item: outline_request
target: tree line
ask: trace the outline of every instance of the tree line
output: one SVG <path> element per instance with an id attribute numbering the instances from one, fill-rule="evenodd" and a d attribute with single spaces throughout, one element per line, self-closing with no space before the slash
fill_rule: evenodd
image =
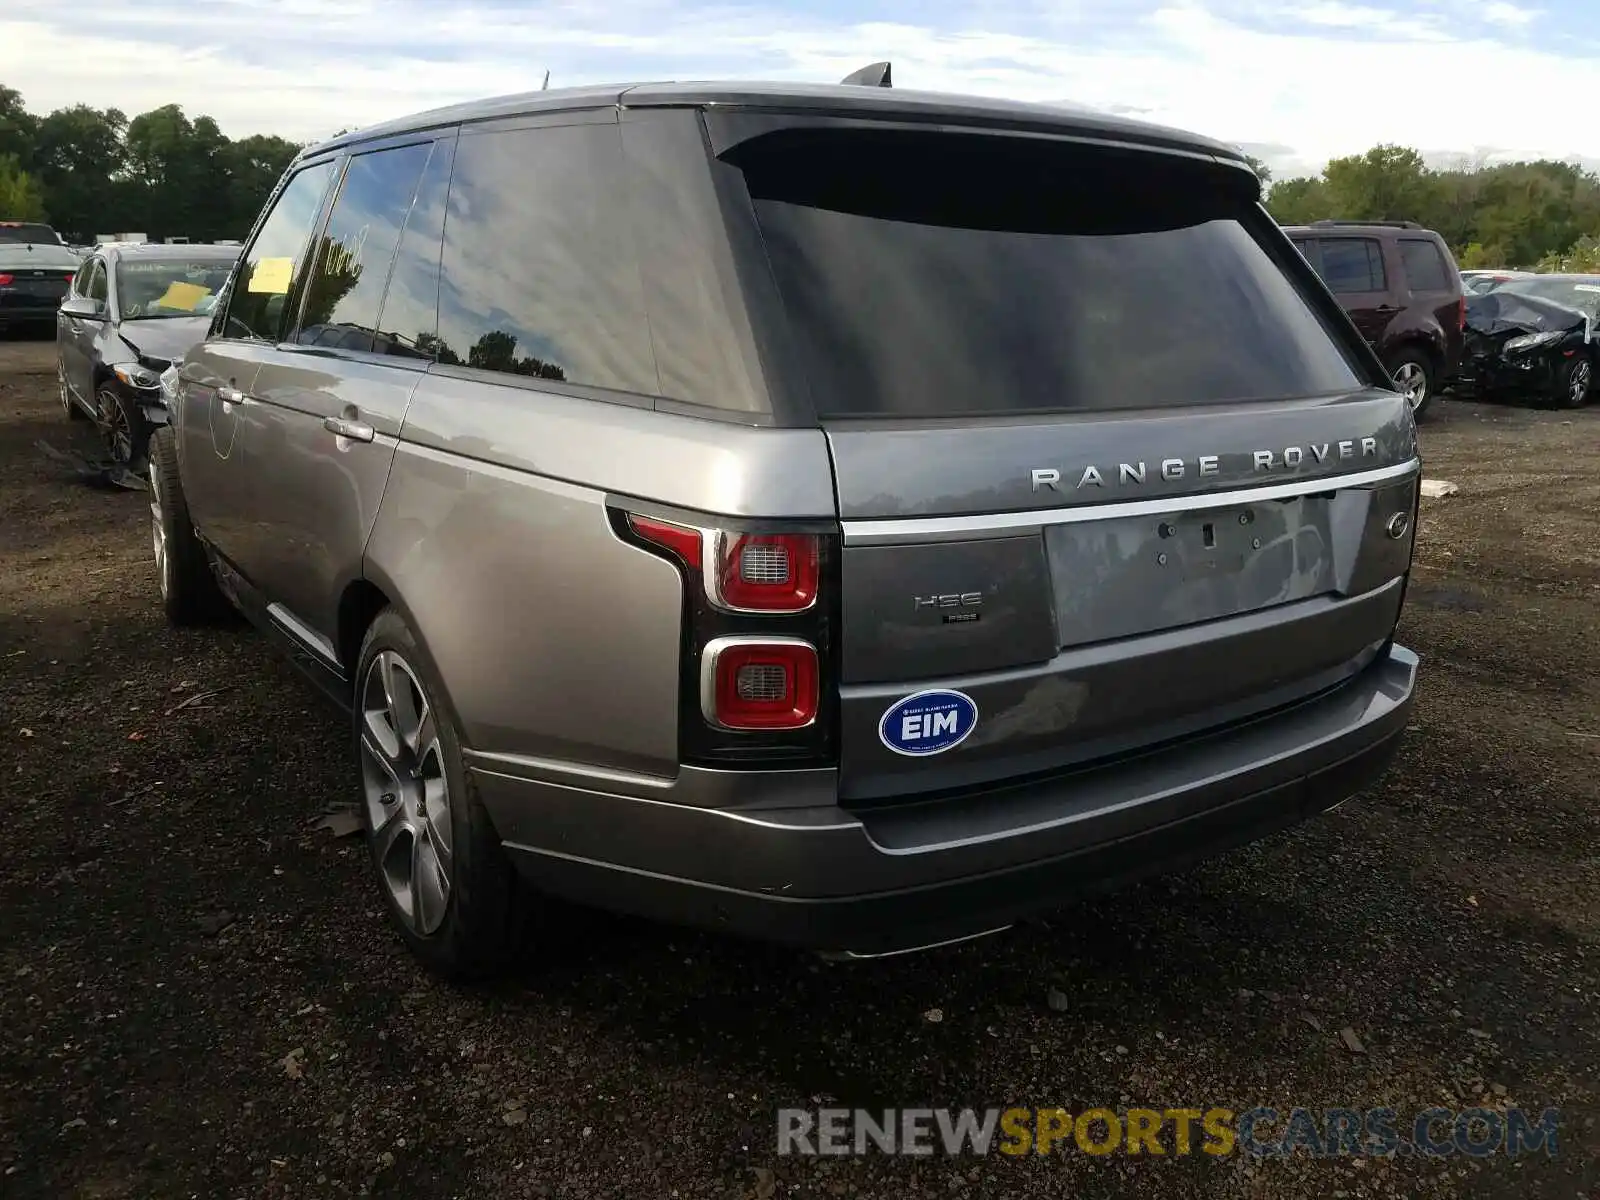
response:
<path id="1" fill-rule="evenodd" d="M 1429 168 L 1416 150 L 1395 145 L 1379 145 L 1363 154 L 1330 160 L 1319 176 L 1269 182 L 1264 200 L 1271 214 L 1283 224 L 1303 224 L 1320 219 L 1359 220 L 1413 220 L 1440 233 L 1452 248 L 1462 269 L 1497 267 L 1549 270 L 1600 271 L 1600 177 L 1573 164 L 1551 160 L 1490 164 L 1467 160 L 1446 168 Z"/>
<path id="2" fill-rule="evenodd" d="M 208 115 L 190 119 L 176 103 L 129 118 L 118 109 L 75 105 L 40 116 L 28 112 L 18 91 L 0 85 L 0 219 L 47 220 L 70 241 L 87 242 L 100 232 L 142 231 L 156 239 L 182 235 L 197 241 L 245 237 L 268 194 L 301 146 L 270 134 L 229 140 Z M 1600 177 L 1573 164 L 1550 160 L 1492 164 L 1468 161 L 1431 169 L 1415 149 L 1380 144 L 1364 154 L 1332 159 L 1318 176 L 1273 181 L 1265 166 L 1256 162 L 1270 213 L 1284 225 L 1323 220 L 1414 220 L 1444 236 L 1463 268 L 1496 267 L 1600 271 Z"/>
<path id="3" fill-rule="evenodd" d="M 271 134 L 228 139 L 209 115 L 189 119 L 175 103 L 130 118 L 116 108 L 98 109 L 81 103 L 39 116 L 27 110 L 19 92 L 0 84 L 0 220 L 46 220 L 70 243 L 88 243 L 99 233 L 142 231 L 155 240 L 179 235 L 198 241 L 245 238 L 274 184 L 301 146 Z"/>

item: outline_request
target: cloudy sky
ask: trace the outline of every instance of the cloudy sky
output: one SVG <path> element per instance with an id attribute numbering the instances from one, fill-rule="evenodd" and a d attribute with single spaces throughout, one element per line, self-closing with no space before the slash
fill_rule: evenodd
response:
<path id="1" fill-rule="evenodd" d="M 536 88 L 548 68 L 553 85 L 656 79 L 759 78 L 832 82 L 869 61 L 891 59 L 897 85 L 1044 101 L 1071 100 L 1188 128 L 1243 145 L 1270 163 L 1279 177 L 1314 171 L 1328 158 L 1390 140 L 1419 148 L 1432 157 L 1555 157 L 1600 166 L 1600 16 L 1596 0 L 974 0 L 761 0 L 725 4 L 664 0 L 0 0 L 0 83 L 19 89 L 34 112 L 79 102 L 135 113 L 170 101 L 214 117 L 231 137 L 261 131 L 304 140 L 443 103 Z M 1484 82 L 1523 83 L 1502 102 Z"/>

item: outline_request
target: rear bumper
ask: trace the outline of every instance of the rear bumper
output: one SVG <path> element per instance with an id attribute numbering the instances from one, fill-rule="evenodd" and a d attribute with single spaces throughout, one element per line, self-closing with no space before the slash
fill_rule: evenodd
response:
<path id="1" fill-rule="evenodd" d="M 40 297 L 14 294 L 9 296 L 0 295 L 0 325 L 15 324 L 55 323 L 60 305 L 60 298 Z"/>
<path id="2" fill-rule="evenodd" d="M 833 772 L 819 771 L 749 780 L 747 800 L 714 789 L 721 807 L 688 804 L 519 776 L 505 759 L 472 756 L 472 767 L 481 795 L 513 859 L 535 887 L 579 902 L 816 949 L 861 954 L 887 953 L 980 934 L 1059 906 L 1073 896 L 1182 866 L 1289 826 L 1338 804 L 1381 776 L 1396 750 L 1412 706 L 1418 658 L 1394 646 L 1362 673 L 1333 692 L 1243 726 L 1117 763 L 1020 784 L 869 811 L 847 811 L 832 801 Z"/>

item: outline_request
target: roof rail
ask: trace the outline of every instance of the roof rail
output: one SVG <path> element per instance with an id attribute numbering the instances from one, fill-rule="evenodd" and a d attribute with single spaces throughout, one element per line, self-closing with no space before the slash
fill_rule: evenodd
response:
<path id="1" fill-rule="evenodd" d="M 886 61 L 871 64 L 848 75 L 840 83 L 844 85 L 853 85 L 874 86 L 886 88 L 891 87 L 891 63 Z"/>
<path id="2" fill-rule="evenodd" d="M 1311 225 L 1321 227 L 1341 225 L 1354 225 L 1381 226 L 1420 230 L 1424 228 L 1420 223 L 1410 220 L 1355 219 L 1355 220 L 1330 219 L 1314 220 Z"/>

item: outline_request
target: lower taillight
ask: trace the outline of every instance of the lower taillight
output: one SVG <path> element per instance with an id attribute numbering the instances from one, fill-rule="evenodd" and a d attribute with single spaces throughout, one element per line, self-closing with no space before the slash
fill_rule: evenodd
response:
<path id="1" fill-rule="evenodd" d="M 815 723 L 820 707 L 820 670 L 816 648 L 802 639 L 735 635 L 713 639 L 701 651 L 701 711 L 707 722 L 724 730 L 801 730 Z"/>
<path id="2" fill-rule="evenodd" d="M 6 273 L 0 273 L 0 286 L 8 286 L 12 284 L 14 280 L 14 276 Z"/>

